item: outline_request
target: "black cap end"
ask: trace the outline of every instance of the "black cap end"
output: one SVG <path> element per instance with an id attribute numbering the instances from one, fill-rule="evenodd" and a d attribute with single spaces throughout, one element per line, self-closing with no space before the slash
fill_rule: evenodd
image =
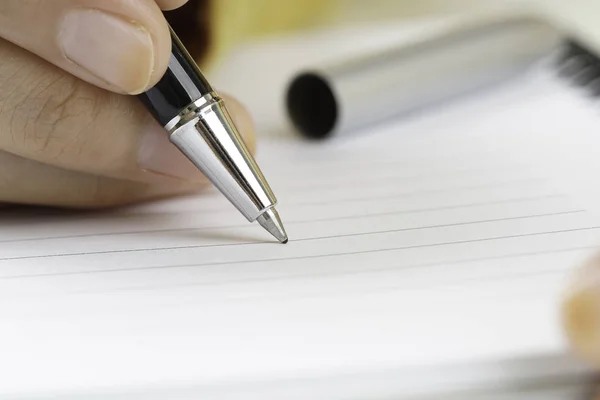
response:
<path id="1" fill-rule="evenodd" d="M 289 86 L 287 92 L 286 104 L 289 117 L 296 129 L 306 137 L 313 139 L 322 139 L 328 137 L 335 127 L 338 119 L 338 105 L 335 96 L 329 83 L 326 79 L 314 73 L 305 73 L 296 77 Z"/>

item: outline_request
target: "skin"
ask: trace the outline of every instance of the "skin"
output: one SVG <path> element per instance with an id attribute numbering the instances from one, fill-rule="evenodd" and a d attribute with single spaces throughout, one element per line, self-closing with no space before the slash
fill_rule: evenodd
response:
<path id="1" fill-rule="evenodd" d="M 173 10 L 185 4 L 187 0 L 1 0 L 0 5 L 0 145 L 0 205 L 22 204 L 78 208 L 98 208 L 116 206 L 197 191 L 206 185 L 206 181 L 171 144 L 137 99 L 128 95 L 142 92 L 155 84 L 165 72 L 170 56 L 170 36 L 162 10 Z M 566 333 L 577 353 L 600 367 L 600 257 L 595 257 L 582 268 L 565 296 L 562 313 Z M 252 151 L 255 147 L 252 120 L 241 104 L 223 94 L 235 123 Z"/>
<path id="2" fill-rule="evenodd" d="M 3 0 L 0 4 L 0 147 L 0 204 L 24 204 L 79 208 L 94 208 L 116 206 L 201 190 L 207 182 L 168 141 L 161 129 L 132 94 L 142 92 L 155 84 L 165 72 L 170 54 L 170 35 L 162 11 L 183 5 L 185 0 L 54 0 L 50 2 L 34 0 Z M 255 145 L 252 120 L 241 104 L 223 94 L 234 121 L 252 151 Z M 102 40 L 102 33 L 107 20 L 111 25 L 105 30 L 108 37 L 123 29 L 123 36 L 133 26 L 133 35 L 151 40 Z M 79 54 L 87 57 L 80 59 L 86 66 L 73 61 Z M 88 24 L 96 28 L 92 36 L 86 30 Z M 97 54 L 106 54 L 110 61 L 106 63 Z M 76 42 L 87 35 L 91 39 L 82 43 Z M 137 57 L 127 57 L 132 51 Z"/>

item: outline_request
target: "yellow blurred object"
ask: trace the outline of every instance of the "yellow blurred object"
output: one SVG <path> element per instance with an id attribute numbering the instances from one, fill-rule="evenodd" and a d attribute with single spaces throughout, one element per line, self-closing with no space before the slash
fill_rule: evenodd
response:
<path id="1" fill-rule="evenodd" d="M 304 0 L 300 1 L 262 0 L 214 0 L 212 4 L 212 38 L 209 52 L 206 62 L 210 68 L 219 58 L 233 46 L 250 38 L 312 27 L 332 15 L 334 11 L 336 0 Z"/>
<path id="2" fill-rule="evenodd" d="M 557 20 L 588 39 L 592 46 L 600 49 L 600 24 L 595 24 L 595 17 L 600 9 L 600 3 L 595 0 L 574 0 L 570 2 L 559 0 L 509 0 L 500 2 L 489 0 L 344 0 L 204 0 L 210 3 L 210 17 L 204 20 L 210 21 L 210 47 L 202 63 L 204 68 L 212 68 L 234 46 L 241 42 L 262 36 L 270 35 L 334 24 L 351 24 L 359 22 L 392 19 L 401 20 L 441 14 L 462 14 L 486 11 L 494 13 L 504 9 L 522 8 L 540 11 L 553 20 Z"/>

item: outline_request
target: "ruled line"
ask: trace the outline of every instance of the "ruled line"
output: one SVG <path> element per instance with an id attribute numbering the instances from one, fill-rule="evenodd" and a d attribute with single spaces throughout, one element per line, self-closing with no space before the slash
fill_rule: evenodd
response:
<path id="1" fill-rule="evenodd" d="M 360 296 L 378 295 L 384 293 L 389 293 L 396 292 L 400 290 L 419 290 L 446 289 L 450 288 L 461 289 L 470 289 L 477 287 L 476 283 L 485 283 L 502 281 L 509 282 L 524 278 L 539 277 L 557 274 L 559 270 L 546 270 L 548 271 L 528 272 L 518 273 L 507 276 L 500 277 L 496 276 L 465 279 L 461 281 L 439 281 L 432 283 L 406 286 L 401 283 L 387 283 L 384 285 L 373 285 L 361 287 L 353 287 L 349 289 L 342 288 L 338 288 L 334 291 L 320 288 L 318 291 L 313 291 L 300 293 L 293 291 L 289 293 L 280 292 L 275 294 L 271 293 L 266 294 L 260 293 L 246 294 L 242 296 L 228 297 L 218 297 L 219 304 L 230 303 L 239 303 L 244 301 L 261 299 L 266 300 L 313 300 L 317 299 L 347 297 L 350 294 L 355 301 Z M 119 289 L 102 291 L 77 291 L 63 293 L 68 295 L 121 293 Z M 123 290 L 123 292 L 131 292 L 138 291 L 187 287 L 182 284 L 182 286 L 147 288 L 143 287 Z M 504 290 L 501 293 L 493 292 L 490 294 L 496 297 L 501 295 L 503 299 L 513 294 Z M 196 287 L 190 283 L 189 287 Z M 526 295 L 533 295 L 529 291 Z M 485 296 L 491 295 L 486 292 Z M 479 300 L 483 300 L 480 295 Z M 518 294 L 522 296 L 523 292 Z"/>
<path id="2" fill-rule="evenodd" d="M 300 220 L 286 219 L 286 225 L 319 222 L 339 221 L 375 217 L 405 215 L 430 212 L 485 206 L 505 204 L 516 204 L 530 201 L 543 200 L 567 197 L 562 194 L 551 194 L 553 195 L 525 197 L 497 201 L 468 203 L 451 206 L 436 207 L 415 209 L 408 209 L 395 211 L 376 213 L 361 214 L 357 215 L 312 219 L 308 220 Z M 0 243 L 12 243 L 81 238 L 143 234 L 187 232 L 226 229 L 238 229 L 247 228 L 249 224 L 241 225 L 217 225 L 202 227 L 159 229 L 139 230 L 133 231 L 113 232 L 81 234 L 15 239 L 6 239 L 0 240 Z M 580 209 L 567 211 L 580 212 L 585 211 Z"/>
<path id="3" fill-rule="evenodd" d="M 441 169 L 433 173 L 425 173 L 409 175 L 401 175 L 379 176 L 377 172 L 389 171 L 388 169 L 377 171 L 373 171 L 372 175 L 364 179 L 344 180 L 340 180 L 338 175 L 335 179 L 325 174 L 326 179 L 308 179 L 304 181 L 293 180 L 293 185 L 285 184 L 291 180 L 287 179 L 284 182 L 280 182 L 277 186 L 286 190 L 309 190 L 332 189 L 343 189 L 352 186 L 369 186 L 370 182 L 379 184 L 389 182 L 394 182 L 403 183 L 423 180 L 425 179 L 433 181 L 440 179 L 443 180 L 454 177 L 469 176 L 475 173 L 488 172 L 505 172 L 514 170 L 523 171 L 523 165 L 513 165 L 499 164 L 489 168 L 482 168 L 475 170 L 472 168 L 464 168 L 451 171 Z"/>
<path id="4" fill-rule="evenodd" d="M 390 200 L 418 197 L 424 195 L 450 193 L 454 192 L 459 193 L 465 191 L 502 187 L 518 184 L 522 184 L 538 182 L 545 182 L 545 179 L 537 178 L 525 178 L 515 180 L 491 182 L 487 184 L 458 186 L 444 189 L 432 189 L 409 191 L 375 196 L 371 195 L 367 196 L 360 196 L 352 195 L 352 197 L 345 197 L 338 199 L 327 199 L 319 200 L 295 201 L 294 196 L 288 193 L 285 200 L 286 205 L 303 206 L 321 205 L 344 204 L 367 201 Z M 188 210 L 185 212 L 192 212 L 200 214 L 219 212 L 231 212 L 231 208 L 218 208 L 211 210 L 206 210 L 202 209 L 196 210 Z M 179 212 L 169 212 L 165 214 L 179 214 Z"/>
<path id="5" fill-rule="evenodd" d="M 600 249 L 600 246 L 584 246 L 534 252 L 513 253 L 500 256 L 471 258 L 424 263 L 419 263 L 378 268 L 368 269 L 359 269 L 340 271 L 301 273 L 290 274 L 282 276 L 274 276 L 263 278 L 251 278 L 223 280 L 215 280 L 202 282 L 139 286 L 121 287 L 117 289 L 92 291 L 91 290 L 75 291 L 68 293 L 94 293 L 98 292 L 107 293 L 135 290 L 148 290 L 168 288 L 190 287 L 203 286 L 224 286 L 241 283 L 254 283 L 284 281 L 292 279 L 313 277 L 317 278 L 328 277 L 342 277 L 391 271 L 404 271 L 419 268 L 474 263 L 483 261 L 504 260 L 515 258 L 564 253 L 575 251 Z M 235 262 L 214 264 L 220 266 L 224 264 L 246 264 L 252 262 L 272 262 L 286 260 L 280 259 L 278 260 L 266 260 Z M 185 267 L 203 266 L 199 264 Z M 143 268 L 140 270 L 154 269 L 155 268 Z M 42 276 L 53 276 L 49 274 Z M 131 269 L 135 271 L 139 269 Z"/>
<path id="6" fill-rule="evenodd" d="M 545 182 L 545 179 L 537 178 L 525 178 L 513 180 L 490 182 L 485 184 L 460 186 L 443 189 L 431 189 L 402 192 L 375 196 L 371 195 L 367 196 L 359 196 L 345 197 L 337 199 L 312 200 L 304 201 L 295 201 L 294 196 L 288 194 L 289 198 L 286 198 L 285 205 L 304 206 L 342 204 L 383 200 L 390 200 L 412 198 L 426 195 L 450 193 L 460 193 L 464 191 L 473 191 L 481 189 L 504 187 L 516 184 L 532 184 L 535 182 Z M 191 213 L 199 215 L 205 214 L 224 213 L 232 213 L 231 207 L 216 207 L 214 208 L 191 209 L 185 210 L 185 213 Z M 158 211 L 160 212 L 123 214 L 116 212 L 111 215 L 127 218 L 152 215 L 180 215 L 182 211 Z M 566 193 L 557 193 L 552 194 L 567 196 Z"/>
<path id="7" fill-rule="evenodd" d="M 512 151 L 509 149 L 503 149 L 487 151 L 470 151 L 462 153 L 460 152 L 447 156 L 420 157 L 411 159 L 403 159 L 399 162 L 397 158 L 381 159 L 381 153 L 376 151 L 366 152 L 361 148 L 360 153 L 354 149 L 342 155 L 355 154 L 359 155 L 361 161 L 354 164 L 358 169 L 377 166 L 388 167 L 402 167 L 404 166 L 412 168 L 424 166 L 429 166 L 432 164 L 442 165 L 457 161 L 461 161 L 467 158 L 472 162 L 476 161 L 480 162 L 484 162 L 495 156 L 501 159 L 507 159 L 502 156 Z M 276 166 L 272 170 L 270 175 L 275 176 L 273 172 L 276 172 L 286 179 L 290 177 L 304 176 L 317 171 L 339 169 L 345 171 L 349 170 L 347 160 L 341 160 L 331 159 L 331 153 L 327 153 L 328 159 L 314 159 L 310 165 L 304 165 L 299 169 L 296 165 L 292 168 L 286 169 L 286 164 L 282 164 L 279 160 L 265 160 L 265 166 L 270 167 L 270 163 L 277 162 Z"/>
<path id="8" fill-rule="evenodd" d="M 350 254 L 363 254 L 417 248 L 424 248 L 458 244 L 475 243 L 503 239 L 526 237 L 593 230 L 600 229 L 599 225 L 590 227 L 532 233 L 528 234 L 510 235 L 459 241 L 453 241 L 419 245 L 405 246 L 383 249 L 367 250 L 355 252 L 335 253 L 330 254 L 309 256 L 297 256 L 285 258 L 280 260 L 312 259 L 326 256 L 330 256 Z M 197 245 L 144 249 L 109 250 L 103 251 L 74 253 L 32 256 L 2 258 L 0 261 L 9 261 L 27 259 L 38 259 L 110 254 L 165 251 L 192 249 L 210 247 L 220 247 L 265 244 L 267 242 L 261 242 L 259 243 L 239 243 L 231 245 Z M 364 236 L 379 234 L 403 232 L 419 229 L 439 228 L 440 226 L 432 227 L 414 228 L 380 231 L 332 236 L 328 236 L 299 239 L 295 241 L 315 241 L 336 238 Z M 207 263 L 202 266 L 217 265 L 212 263 Z M 532 218 L 534 217 L 520 217 L 514 219 Z M 500 220 L 492 220 L 491 222 L 506 220 L 505 218 Z M 475 224 L 473 223 L 464 223 L 460 225 Z M 116 270 L 106 270 L 105 272 L 116 271 Z M 266 260 L 252 260 L 255 261 L 268 261 Z M 92 272 L 102 272 L 104 271 L 89 271 Z M 86 271 L 82 271 L 79 273 L 86 273 Z M 16 276 L 4 277 L 11 278 Z"/>
<path id="9" fill-rule="evenodd" d="M 401 199 L 455 192 L 460 193 L 464 191 L 475 191 L 481 189 L 493 188 L 510 186 L 516 184 L 521 184 L 539 182 L 544 182 L 547 180 L 540 178 L 526 178 L 506 181 L 487 182 L 486 184 L 458 186 L 444 189 L 431 189 L 401 192 L 376 196 L 359 196 L 345 197 L 332 200 L 333 199 L 301 201 L 295 201 L 295 196 L 291 195 L 285 201 L 286 205 L 305 206 L 340 204 L 346 204 L 360 202 Z M 181 215 L 182 211 L 169 211 L 131 212 L 131 210 L 116 210 L 109 213 L 103 212 L 85 212 L 87 220 L 99 219 L 103 219 L 107 217 L 117 217 L 125 219 L 142 218 L 149 218 L 156 216 Z M 235 212 L 217 192 L 210 192 L 197 197 L 199 201 L 206 200 L 211 200 L 211 206 L 217 199 L 222 202 L 223 206 L 211 207 L 204 207 L 200 209 L 186 209 L 184 213 L 199 215 L 221 213 L 230 213 Z M 59 214 L 52 214 L 46 217 L 52 219 L 57 217 L 79 219 L 82 213 L 71 211 Z M 12 226 L 23 226 L 23 221 L 17 221 L 13 223 L 3 222 L 3 228 L 9 228 Z M 566 194 L 557 192 L 552 194 L 552 196 L 567 196 Z M 34 224 L 38 222 L 40 217 L 36 215 L 36 220 L 27 222 Z"/>

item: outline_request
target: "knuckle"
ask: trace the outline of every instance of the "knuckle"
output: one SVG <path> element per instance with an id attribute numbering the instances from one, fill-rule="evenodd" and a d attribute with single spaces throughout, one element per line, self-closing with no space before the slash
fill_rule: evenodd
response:
<path id="1" fill-rule="evenodd" d="M 62 75 L 43 85 L 37 84 L 30 92 L 24 103 L 26 110 L 20 113 L 25 123 L 21 123 L 21 129 L 11 129 L 12 135 L 16 135 L 21 141 L 24 149 L 29 153 L 44 153 L 44 158 L 55 158 L 65 153 L 77 152 L 88 138 L 85 134 L 87 128 L 93 124 L 98 114 L 98 91 L 90 91 L 84 83 L 66 74 Z"/>
<path id="2" fill-rule="evenodd" d="M 140 115 L 131 110 L 131 99 L 108 92 L 83 81 L 40 59 L 0 40 L 0 57 L 3 61 L 0 65 L 0 148 L 25 157 L 31 157 L 42 162 L 49 161 L 65 167 L 84 158 L 92 162 L 111 162 L 110 157 L 120 157 L 119 153 L 108 156 L 98 148 L 111 147 L 110 136 L 102 133 L 111 132 L 111 128 L 130 120 L 129 125 L 140 122 L 132 116 Z"/>
<path id="3" fill-rule="evenodd" d="M 36 56 L 0 39 L 0 117 L 0 149 L 34 160 L 68 169 L 80 170 L 115 176 L 122 171 L 134 170 L 139 138 L 143 130 L 151 121 L 150 116 L 132 96 L 124 96 L 109 92 L 77 78 Z"/>
<path id="4" fill-rule="evenodd" d="M 90 126 L 98 115 L 98 107 L 101 103 L 102 92 L 32 55 L 27 55 L 5 43 L 0 43 L 0 54 L 4 60 L 0 70 L 0 146 L 14 153 L 24 155 L 35 153 L 43 153 L 45 158 L 55 157 L 66 151 L 71 147 L 76 148 L 84 140 L 82 127 Z"/>

